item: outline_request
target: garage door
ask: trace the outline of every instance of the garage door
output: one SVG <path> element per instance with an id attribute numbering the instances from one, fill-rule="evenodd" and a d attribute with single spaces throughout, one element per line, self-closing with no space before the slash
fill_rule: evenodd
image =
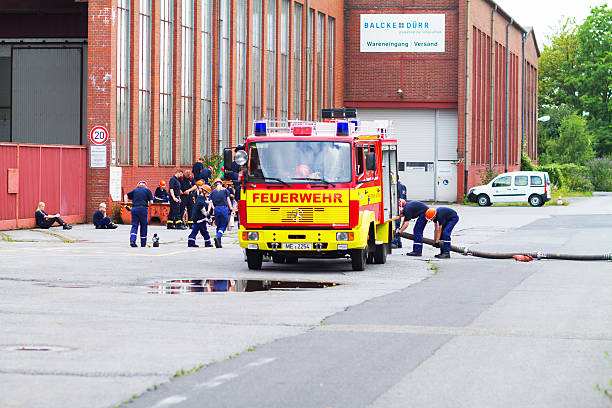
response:
<path id="1" fill-rule="evenodd" d="M 449 200 L 449 191 L 456 191 L 456 171 L 449 176 L 446 172 L 449 166 L 438 166 L 439 161 L 443 161 L 447 164 L 456 167 L 457 153 L 457 110 L 413 109 L 359 108 L 357 113 L 360 120 L 392 120 L 392 136 L 398 139 L 398 171 L 401 182 L 407 186 L 409 199 L 428 201 L 453 201 L 457 198 L 455 193 Z M 443 179 L 436 174 L 440 169 L 444 172 Z M 438 188 L 438 182 L 443 183 Z"/>

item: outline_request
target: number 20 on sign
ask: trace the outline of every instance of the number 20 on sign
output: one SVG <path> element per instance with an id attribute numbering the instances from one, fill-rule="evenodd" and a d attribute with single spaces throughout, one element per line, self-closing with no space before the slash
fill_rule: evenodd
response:
<path id="1" fill-rule="evenodd" d="M 109 139 L 109 133 L 107 129 L 103 126 L 96 126 L 91 129 L 91 130 L 89 135 L 91 143 L 95 145 L 103 145 L 107 143 Z"/>

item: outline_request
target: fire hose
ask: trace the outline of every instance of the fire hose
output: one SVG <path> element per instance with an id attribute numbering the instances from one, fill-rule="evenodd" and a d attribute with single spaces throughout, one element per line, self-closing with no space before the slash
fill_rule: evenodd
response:
<path id="1" fill-rule="evenodd" d="M 569 260 L 586 261 L 593 261 L 612 260 L 612 253 L 597 255 L 581 255 L 550 253 L 544 253 L 540 251 L 532 252 L 520 252 L 498 253 L 480 251 L 461 246 L 451 245 L 451 251 L 467 256 L 472 256 L 491 259 L 513 259 L 520 261 L 527 262 L 536 259 L 540 260 L 545 259 Z M 414 234 L 403 232 L 398 234 L 403 238 L 414 240 Z M 423 243 L 434 246 L 434 240 L 426 238 L 423 238 Z"/>

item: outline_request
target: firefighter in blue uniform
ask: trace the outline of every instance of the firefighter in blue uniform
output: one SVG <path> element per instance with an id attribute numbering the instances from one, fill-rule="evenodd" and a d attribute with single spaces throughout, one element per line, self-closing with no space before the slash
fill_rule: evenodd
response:
<path id="1" fill-rule="evenodd" d="M 180 201 L 181 188 L 180 179 L 183 175 L 183 171 L 181 169 L 177 169 L 174 175 L 169 182 L 170 204 L 170 212 L 168 217 L 167 226 L 168 229 L 187 229 L 183 224 L 183 222 Z"/>
<path id="2" fill-rule="evenodd" d="M 401 200 L 407 200 L 407 190 L 406 186 L 402 184 L 398 178 L 397 182 L 397 186 L 398 198 L 401 202 Z M 402 248 L 402 239 L 397 233 L 392 241 L 392 248 Z M 401 225 L 401 217 L 395 220 L 395 229 L 397 230 Z M 400 211 L 403 207 L 403 205 L 400 205 Z M 392 178 L 394 175 L 392 172 Z"/>
<path id="3" fill-rule="evenodd" d="M 148 206 L 152 204 L 153 200 L 153 194 L 147 187 L 146 181 L 139 181 L 136 188 L 127 194 L 128 198 L 132 201 L 131 218 L 132 216 L 132 226 L 130 236 L 130 246 L 137 247 L 136 240 L 139 227 L 140 227 L 140 235 L 141 247 L 145 247 L 147 239 L 148 215 Z"/>
<path id="4" fill-rule="evenodd" d="M 192 218 L 192 212 L 195 200 L 195 198 L 192 193 L 196 188 L 194 180 L 190 169 L 185 170 L 182 178 L 180 178 L 181 192 L 181 205 L 180 209 L 181 217 L 187 209 L 187 220 L 188 228 L 192 226 L 193 223 Z"/>
<path id="5" fill-rule="evenodd" d="M 198 180 L 196 183 L 197 191 L 197 197 L 193 209 L 192 219 L 193 221 L 192 231 L 188 238 L 188 247 L 199 247 L 196 243 L 196 239 L 199 232 L 202 235 L 205 241 L 205 247 L 212 247 L 209 234 L 207 229 L 209 220 L 210 203 L 208 199 L 208 195 L 211 191 L 210 187 L 203 182 L 203 180 Z"/>
<path id="6" fill-rule="evenodd" d="M 156 189 L 154 195 L 154 202 L 157 203 L 168 203 L 169 201 L 169 194 L 165 187 L 166 187 L 166 182 L 163 180 L 161 180 L 159 185 Z"/>
<path id="7" fill-rule="evenodd" d="M 96 229 L 116 229 L 117 225 L 113 224 L 110 218 L 106 214 L 106 208 L 107 208 L 105 203 L 100 203 L 98 210 L 94 212 L 93 217 L 93 223 Z"/>
<path id="8" fill-rule="evenodd" d="M 405 202 L 404 200 L 400 200 L 400 204 L 403 208 L 402 212 L 403 222 L 401 226 L 397 231 L 398 234 L 403 232 L 408 226 L 411 219 L 417 219 L 413 231 L 414 239 L 412 252 L 407 253 L 408 256 L 421 256 L 423 247 L 423 232 L 427 222 L 426 213 L 429 208 L 427 205 L 419 201 L 413 201 Z"/>
<path id="9" fill-rule="evenodd" d="M 427 219 L 434 221 L 434 241 L 436 246 L 440 248 L 440 253 L 434 257 L 441 259 L 445 259 L 450 258 L 451 242 L 451 234 L 454 227 L 459 220 L 458 214 L 453 209 L 445 207 L 439 207 L 436 209 L 429 209 L 426 215 Z"/>
<path id="10" fill-rule="evenodd" d="M 229 220 L 230 209 L 232 208 L 232 204 L 230 200 L 230 194 L 228 190 L 224 188 L 222 180 L 218 178 L 214 180 L 214 186 L 215 188 L 211 193 L 209 197 L 214 210 L 214 214 L 216 226 L 216 235 L 214 239 L 215 247 L 222 248 L 221 239 L 227 227 Z"/>

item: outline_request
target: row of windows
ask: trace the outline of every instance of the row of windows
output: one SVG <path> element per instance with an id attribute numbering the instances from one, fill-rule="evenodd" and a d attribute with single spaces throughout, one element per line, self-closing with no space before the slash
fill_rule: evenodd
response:
<path id="1" fill-rule="evenodd" d="M 236 9 L 235 22 L 232 21 L 232 0 L 181 0 L 179 35 L 180 39 L 180 50 L 175 50 L 175 0 L 159 0 L 160 13 L 159 28 L 159 165 L 171 165 L 180 161 L 183 166 L 190 164 L 194 155 L 207 155 L 230 145 L 230 122 L 235 122 L 235 141 L 243 142 L 247 129 L 247 109 L 250 109 L 253 121 L 262 118 L 275 119 L 276 108 L 280 113 L 280 119 L 320 119 L 321 108 L 333 106 L 334 90 L 335 19 L 309 8 L 306 18 L 306 31 L 303 26 L 303 5 L 295 1 L 293 19 L 290 14 L 291 0 L 281 0 L 279 10 L 275 1 L 268 1 L 266 10 L 262 9 L 262 0 L 253 0 L 249 16 L 246 0 L 234 0 Z M 130 4 L 138 4 L 139 44 L 138 73 L 138 114 L 138 164 L 152 165 L 151 113 L 152 27 L 153 23 L 152 0 L 117 0 L 117 108 L 116 121 L 117 159 L 120 164 L 130 164 L 130 80 Z M 194 136 L 194 90 L 195 6 L 200 7 L 201 67 L 200 72 L 200 128 Z M 180 125 L 173 123 L 173 92 L 179 92 Z M 179 61 L 174 61 L 175 51 L 180 61 L 180 88 L 174 89 L 174 78 Z M 231 48 L 234 41 L 236 45 L 235 67 L 235 83 L 232 83 Z M 217 104 L 218 117 L 217 136 L 213 135 L 213 105 Z M 235 87 L 235 116 L 231 117 L 230 86 Z M 181 149 L 174 150 L 173 130 L 176 126 Z M 248 44 L 247 22 L 251 18 L 252 42 Z M 200 137 L 200 152 L 194 152 L 194 137 Z M 262 111 L 262 93 L 266 93 L 266 112 Z M 218 38 L 213 38 L 213 24 L 218 24 Z M 293 92 L 292 111 L 289 111 L 290 86 Z M 218 77 L 213 79 L 213 66 L 218 66 Z M 290 84 L 290 58 L 293 66 L 293 79 Z M 250 84 L 252 97 L 247 102 L 247 88 Z M 247 49 L 251 46 L 251 59 L 247 65 Z M 213 15 L 213 2 L 217 2 L 217 16 Z M 251 83 L 247 85 L 247 72 L 251 69 Z M 218 89 L 217 97 L 213 99 L 213 86 Z M 262 85 L 262 72 L 266 73 L 266 83 Z M 217 59 L 213 60 L 213 49 L 217 50 Z M 303 51 L 302 40 L 305 36 L 307 41 Z M 280 87 L 280 97 L 277 101 L 277 87 Z M 276 38 L 280 38 L 280 45 L 277 50 Z M 235 39 L 231 33 L 235 23 Z M 265 51 L 263 47 L 264 34 L 266 41 Z M 276 79 L 278 67 L 281 77 Z M 316 84 L 312 81 L 316 71 Z M 313 100 L 315 86 L 317 98 Z M 280 16 L 280 26 L 275 23 Z M 267 61 L 263 67 L 263 55 Z M 306 75 L 302 79 L 302 68 Z M 277 68 L 277 54 L 280 64 Z"/>

